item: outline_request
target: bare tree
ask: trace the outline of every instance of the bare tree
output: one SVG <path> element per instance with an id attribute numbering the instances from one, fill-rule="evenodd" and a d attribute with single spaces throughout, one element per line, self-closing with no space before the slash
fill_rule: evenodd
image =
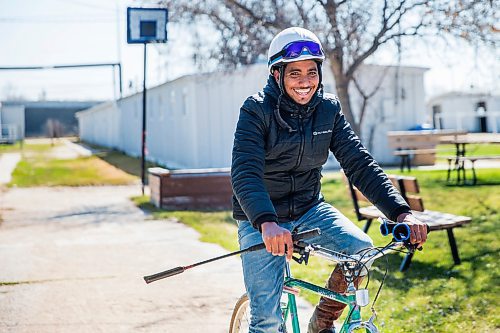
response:
<path id="1" fill-rule="evenodd" d="M 278 31 L 291 26 L 303 26 L 315 32 L 321 40 L 335 79 L 336 91 L 342 105 L 344 113 L 356 132 L 360 133 L 363 117 L 360 112 L 354 113 L 351 104 L 351 84 L 355 79 L 355 73 L 365 61 L 385 44 L 413 37 L 440 36 L 444 38 L 455 37 L 463 38 L 472 43 L 480 43 L 493 46 L 498 43 L 497 11 L 499 0 L 301 0 L 177 0 L 167 4 L 175 17 L 190 22 L 199 19 L 209 20 L 220 34 L 219 42 L 212 50 L 210 57 L 218 60 L 220 64 L 237 66 L 254 63 L 265 57 L 270 40 Z M 366 103 L 371 94 L 362 91 L 360 85 L 355 85 Z"/>
<path id="2" fill-rule="evenodd" d="M 64 131 L 64 127 L 62 123 L 59 120 L 50 118 L 46 121 L 45 127 L 47 135 L 47 137 L 51 138 L 51 144 L 53 147 L 54 143 L 54 140 L 62 136 Z"/>

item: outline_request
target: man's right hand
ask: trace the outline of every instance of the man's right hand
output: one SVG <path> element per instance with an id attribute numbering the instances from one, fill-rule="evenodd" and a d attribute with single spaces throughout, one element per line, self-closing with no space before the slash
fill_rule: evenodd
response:
<path id="1" fill-rule="evenodd" d="M 287 248 L 286 258 L 288 262 L 291 260 L 293 253 L 293 243 L 292 236 L 289 230 L 281 227 L 275 222 L 264 222 L 261 226 L 263 240 L 266 246 L 266 250 L 276 256 L 281 256 L 285 255 L 285 244 Z"/>

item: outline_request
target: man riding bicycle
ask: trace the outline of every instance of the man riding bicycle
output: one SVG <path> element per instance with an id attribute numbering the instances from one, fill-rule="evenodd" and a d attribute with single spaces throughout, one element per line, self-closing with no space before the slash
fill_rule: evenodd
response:
<path id="1" fill-rule="evenodd" d="M 234 140 L 231 175 L 233 190 L 233 217 L 237 220 L 240 249 L 264 242 L 267 250 L 243 253 L 242 260 L 245 286 L 250 300 L 251 312 L 250 332 L 279 333 L 281 322 L 280 298 L 282 292 L 285 261 L 291 259 L 293 248 L 291 232 L 320 228 L 321 236 L 310 241 L 329 249 L 352 254 L 372 246 L 371 239 L 336 209 L 324 201 L 320 191 L 321 170 L 331 151 L 339 162 L 350 181 L 391 220 L 407 223 L 411 230 L 411 243 L 421 245 L 427 240 L 426 226 L 411 215 L 410 208 L 360 141 L 344 117 L 337 97 L 323 92 L 322 81 L 322 64 L 325 57 L 320 41 L 314 33 L 303 28 L 293 27 L 284 30 L 275 36 L 270 45 L 268 53 L 268 65 L 270 73 L 267 84 L 262 91 L 248 98 L 241 108 Z M 315 309 L 308 328 L 309 333 L 334 333 L 333 324 L 347 305 L 322 297 Z M 335 268 L 327 282 L 327 288 L 339 292 L 346 292 L 345 278 L 341 270 Z M 359 284 L 361 276 L 354 283 Z"/>

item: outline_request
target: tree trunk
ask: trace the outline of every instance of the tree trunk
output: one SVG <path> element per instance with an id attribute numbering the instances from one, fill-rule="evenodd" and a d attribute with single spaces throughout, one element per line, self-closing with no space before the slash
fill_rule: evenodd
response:
<path id="1" fill-rule="evenodd" d="M 331 64 L 331 69 L 335 78 L 336 92 L 341 104 L 343 112 L 347 120 L 350 124 L 355 133 L 359 136 L 361 135 L 361 131 L 360 124 L 355 121 L 354 115 L 352 111 L 349 92 L 349 80 L 338 66 L 335 66 L 334 61 Z"/>

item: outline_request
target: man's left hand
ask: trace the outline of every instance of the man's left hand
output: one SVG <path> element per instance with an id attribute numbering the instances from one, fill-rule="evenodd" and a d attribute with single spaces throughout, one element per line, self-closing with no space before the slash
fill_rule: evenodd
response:
<path id="1" fill-rule="evenodd" d="M 413 215 L 409 213 L 403 213 L 398 216 L 397 222 L 407 224 L 410 228 L 410 243 L 417 245 L 417 248 L 421 247 L 425 243 L 427 239 L 427 228 L 426 224 L 420 221 Z"/>

